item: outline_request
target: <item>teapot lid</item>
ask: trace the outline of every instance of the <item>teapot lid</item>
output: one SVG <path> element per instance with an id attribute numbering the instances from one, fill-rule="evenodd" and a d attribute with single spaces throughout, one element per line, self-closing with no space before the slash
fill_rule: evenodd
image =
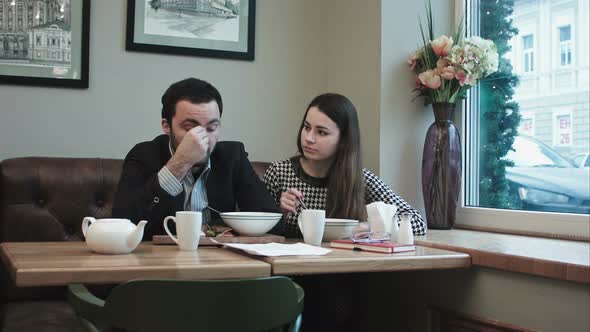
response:
<path id="1" fill-rule="evenodd" d="M 129 219 L 121 218 L 106 218 L 102 219 L 96 219 L 97 222 L 110 223 L 131 222 L 130 221 Z"/>

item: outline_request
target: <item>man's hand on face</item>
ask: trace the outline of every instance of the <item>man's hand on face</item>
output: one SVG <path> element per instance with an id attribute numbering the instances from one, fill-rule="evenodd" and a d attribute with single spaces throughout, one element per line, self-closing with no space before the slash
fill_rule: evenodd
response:
<path id="1" fill-rule="evenodd" d="M 177 179 L 181 180 L 192 167 L 206 158 L 208 154 L 209 144 L 209 140 L 206 129 L 201 126 L 196 126 L 187 132 L 178 146 L 177 146 L 174 154 L 166 165 L 170 171 Z"/>

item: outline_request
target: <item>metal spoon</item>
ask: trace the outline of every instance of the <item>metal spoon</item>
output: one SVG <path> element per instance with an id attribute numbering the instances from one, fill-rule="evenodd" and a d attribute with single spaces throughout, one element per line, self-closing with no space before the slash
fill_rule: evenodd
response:
<path id="1" fill-rule="evenodd" d="M 301 205 L 303 208 L 307 210 L 308 209 L 304 203 L 301 199 L 298 199 L 298 201 Z"/>
<path id="2" fill-rule="evenodd" d="M 223 213 L 215 209 L 208 205 L 207 208 L 213 211 L 218 213 L 219 214 Z"/>

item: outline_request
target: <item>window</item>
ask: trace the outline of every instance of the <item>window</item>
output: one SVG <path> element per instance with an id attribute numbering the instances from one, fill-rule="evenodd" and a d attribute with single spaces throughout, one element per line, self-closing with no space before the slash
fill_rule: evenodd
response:
<path id="1" fill-rule="evenodd" d="M 524 72 L 530 72 L 534 71 L 534 38 L 532 34 L 530 34 L 522 37 L 523 47 L 523 56 Z"/>
<path id="2" fill-rule="evenodd" d="M 8 16 L 8 29 L 11 30 L 13 29 L 13 12 L 12 7 L 9 7 Z"/>
<path id="3" fill-rule="evenodd" d="M 575 59 L 589 59 L 588 48 L 577 48 L 574 60 L 574 32 L 577 40 L 590 40 L 588 29 L 574 29 L 589 20 L 590 15 L 581 2 L 569 1 L 554 7 L 551 1 L 529 0 L 457 0 L 458 9 L 455 13 L 464 13 L 468 33 L 492 40 L 498 45 L 500 60 L 499 71 L 488 78 L 487 82 L 472 89 L 465 102 L 462 122 L 465 157 L 461 207 L 457 210 L 457 223 L 499 229 L 590 237 L 590 173 L 584 165 L 586 156 L 590 155 L 590 111 L 589 102 L 590 88 L 587 77 L 587 67 L 572 66 Z M 567 71 L 561 70 L 561 66 L 571 66 Z M 525 75 L 534 71 L 543 75 Z"/>
<path id="4" fill-rule="evenodd" d="M 33 7 L 32 3 L 30 3 L 28 4 L 27 13 L 27 26 L 30 27 L 33 25 Z"/>
<path id="5" fill-rule="evenodd" d="M 19 30 L 22 30 L 23 28 L 23 7 L 22 3 L 19 3 L 17 8 L 18 12 L 17 17 L 18 26 Z"/>
<path id="6" fill-rule="evenodd" d="M 560 66 L 567 66 L 572 64 L 572 46 L 571 29 L 571 25 L 566 25 L 568 26 L 559 27 L 559 38 L 560 60 Z"/>

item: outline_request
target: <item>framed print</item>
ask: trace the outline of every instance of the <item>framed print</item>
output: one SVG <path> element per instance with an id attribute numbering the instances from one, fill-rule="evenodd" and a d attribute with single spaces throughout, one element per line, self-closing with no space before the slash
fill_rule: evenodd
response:
<path id="1" fill-rule="evenodd" d="M 89 64 L 89 34 L 90 0 L 0 0 L 0 83 L 57 87 L 88 88 Z"/>
<path id="2" fill-rule="evenodd" d="M 127 26 L 126 49 L 132 51 L 151 52 L 188 55 L 245 60 L 254 61 L 255 4 L 255 0 L 127 0 Z"/>

